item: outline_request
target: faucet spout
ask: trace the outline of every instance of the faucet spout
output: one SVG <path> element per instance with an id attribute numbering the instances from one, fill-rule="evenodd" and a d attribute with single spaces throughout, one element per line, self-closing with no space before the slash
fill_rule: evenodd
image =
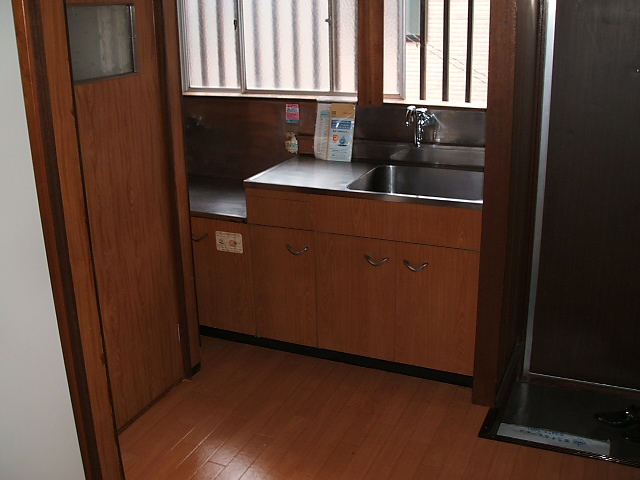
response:
<path id="1" fill-rule="evenodd" d="M 414 143 L 416 147 L 421 147 L 422 141 L 425 126 L 434 125 L 434 128 L 437 128 L 437 117 L 425 107 L 423 108 L 417 108 L 412 105 L 407 107 L 405 121 L 405 125 L 408 126 L 414 125 Z"/>

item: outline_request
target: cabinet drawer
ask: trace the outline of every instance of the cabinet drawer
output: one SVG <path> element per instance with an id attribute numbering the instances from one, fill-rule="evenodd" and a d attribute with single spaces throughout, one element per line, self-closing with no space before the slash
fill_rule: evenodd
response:
<path id="1" fill-rule="evenodd" d="M 312 230 L 311 213 L 311 205 L 308 199 L 308 195 L 285 192 L 279 192 L 263 190 L 247 189 L 247 217 L 248 223 L 258 225 L 264 225 L 307 230 Z"/>
<path id="2" fill-rule="evenodd" d="M 431 245 L 444 246 L 463 249 L 480 250 L 480 239 L 482 214 L 480 210 L 406 203 L 401 203 L 343 197 L 312 195 L 314 228 L 316 231 Z"/>

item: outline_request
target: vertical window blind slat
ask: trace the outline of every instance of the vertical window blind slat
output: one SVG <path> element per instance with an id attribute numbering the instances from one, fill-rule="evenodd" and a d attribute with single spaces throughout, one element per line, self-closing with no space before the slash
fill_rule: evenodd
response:
<path id="1" fill-rule="evenodd" d="M 444 0 L 443 31 L 443 56 L 442 79 L 442 101 L 447 102 L 449 99 L 449 76 L 450 54 L 450 17 L 451 5 L 450 0 Z"/>
<path id="2" fill-rule="evenodd" d="M 465 74 L 466 74 L 465 91 L 465 102 L 471 102 L 472 76 L 472 72 L 473 64 L 472 60 L 473 54 L 473 44 L 474 22 L 474 0 L 468 0 L 467 34 L 467 48 Z"/>
<path id="3" fill-rule="evenodd" d="M 427 81 L 426 75 L 427 69 L 427 50 L 428 28 L 428 5 L 427 0 L 420 0 L 420 100 L 426 100 L 427 96 L 427 89 L 426 91 Z"/>

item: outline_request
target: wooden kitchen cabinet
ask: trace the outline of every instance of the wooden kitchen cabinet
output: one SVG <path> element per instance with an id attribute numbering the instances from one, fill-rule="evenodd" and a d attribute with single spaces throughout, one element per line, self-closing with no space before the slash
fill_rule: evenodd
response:
<path id="1" fill-rule="evenodd" d="M 251 225 L 251 232 L 253 251 L 253 275 L 255 287 L 255 308 L 258 336 L 309 346 L 317 347 L 316 314 L 315 249 L 313 232 L 288 228 Z"/>
<path id="2" fill-rule="evenodd" d="M 421 245 L 397 243 L 396 283 L 396 311 L 395 358 L 397 362 L 467 375 L 473 375 L 479 260 L 479 252 Z"/>
<path id="3" fill-rule="evenodd" d="M 375 358 L 394 361 L 395 299 L 395 246 L 393 242 L 349 236 L 318 233 L 316 237 L 317 251 L 317 283 L 318 347 L 327 349 Z"/>
<path id="4" fill-rule="evenodd" d="M 260 336 L 341 352 L 466 375 L 473 375 L 481 216 L 480 210 L 403 203 L 262 189 L 247 189 L 247 215 L 251 225 L 256 316 Z M 297 258 L 284 248 L 287 243 L 296 250 L 310 248 Z M 313 335 L 317 330 L 317 344 Z"/>
<path id="5" fill-rule="evenodd" d="M 251 240 L 249 226 L 245 224 L 198 217 L 192 217 L 193 248 L 198 310 L 201 325 L 252 335 L 256 335 L 256 323 L 254 309 L 251 251 Z"/>

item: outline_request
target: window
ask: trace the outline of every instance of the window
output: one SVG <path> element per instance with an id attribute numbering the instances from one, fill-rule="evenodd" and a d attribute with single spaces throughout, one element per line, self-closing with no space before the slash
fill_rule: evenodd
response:
<path id="1" fill-rule="evenodd" d="M 394 66 L 392 59 L 386 59 L 390 51 L 386 45 L 387 34 L 385 32 L 385 94 L 390 97 L 399 97 L 411 102 L 469 104 L 476 106 L 486 106 L 488 69 L 489 25 L 490 0 L 405 0 L 405 12 L 397 12 L 397 16 L 404 15 L 405 25 L 404 66 L 398 61 L 398 76 L 404 79 L 404 91 L 401 86 L 394 88 L 386 81 Z M 386 1 L 385 9 L 390 9 L 393 2 Z"/>
<path id="2" fill-rule="evenodd" d="M 187 90 L 223 90 L 247 93 L 276 93 L 280 92 L 353 94 L 356 90 L 356 0 L 182 0 L 182 30 L 185 77 Z"/>
<path id="3" fill-rule="evenodd" d="M 354 95 L 357 90 L 357 0 L 181 0 L 181 20 L 184 88 L 188 92 L 199 92 L 295 96 L 310 95 Z M 401 102 L 470 104 L 484 107 L 486 100 L 489 17 L 489 0 L 384 0 L 384 91 L 386 100 Z"/>

